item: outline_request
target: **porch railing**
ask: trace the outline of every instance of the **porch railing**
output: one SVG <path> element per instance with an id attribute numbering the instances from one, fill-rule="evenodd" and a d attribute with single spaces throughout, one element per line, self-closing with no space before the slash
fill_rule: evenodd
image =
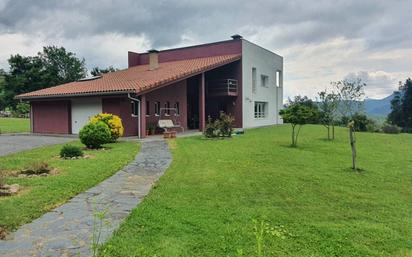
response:
<path id="1" fill-rule="evenodd" d="M 237 96 L 238 94 L 238 81 L 235 79 L 221 79 L 217 80 L 214 80 L 209 82 L 207 86 L 207 94 L 210 96 Z"/>

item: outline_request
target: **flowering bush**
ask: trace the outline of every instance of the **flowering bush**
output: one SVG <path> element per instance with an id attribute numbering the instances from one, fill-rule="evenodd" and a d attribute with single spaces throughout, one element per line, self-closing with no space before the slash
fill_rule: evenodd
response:
<path id="1" fill-rule="evenodd" d="M 101 113 L 96 115 L 90 119 L 90 123 L 96 123 L 100 121 L 104 123 L 109 127 L 111 135 L 111 140 L 112 142 L 116 141 L 119 137 L 123 136 L 124 131 L 124 127 L 123 127 L 121 118 L 118 116 L 113 114 L 105 113 Z"/>

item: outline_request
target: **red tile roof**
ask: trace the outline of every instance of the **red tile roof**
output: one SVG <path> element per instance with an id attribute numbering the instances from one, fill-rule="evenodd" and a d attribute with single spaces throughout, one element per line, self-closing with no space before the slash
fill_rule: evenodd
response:
<path id="1" fill-rule="evenodd" d="M 127 93 L 139 93 L 151 89 L 200 73 L 229 63 L 240 59 L 241 55 L 226 55 L 176 61 L 159 63 L 159 68 L 150 71 L 147 65 L 141 65 L 115 72 L 105 74 L 100 78 L 94 80 L 78 81 L 64 84 L 31 92 L 19 95 L 15 98 L 23 99 L 27 98 L 48 97 L 93 94 L 97 95 L 99 94 L 118 93 L 122 92 Z"/>

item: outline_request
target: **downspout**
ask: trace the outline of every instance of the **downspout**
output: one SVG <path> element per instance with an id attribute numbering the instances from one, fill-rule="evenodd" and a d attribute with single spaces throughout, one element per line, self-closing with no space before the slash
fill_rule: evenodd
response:
<path id="1" fill-rule="evenodd" d="M 142 116 L 141 111 L 141 101 L 139 99 L 131 97 L 130 93 L 128 93 L 128 98 L 134 101 L 138 102 L 139 110 L 138 125 L 138 138 L 141 138 L 141 120 L 140 120 Z"/>

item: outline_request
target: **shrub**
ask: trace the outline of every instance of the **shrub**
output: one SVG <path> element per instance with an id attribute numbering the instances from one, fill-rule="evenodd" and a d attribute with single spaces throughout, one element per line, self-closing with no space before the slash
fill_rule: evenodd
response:
<path id="1" fill-rule="evenodd" d="M 357 113 L 355 114 L 354 114 L 351 120 L 354 121 L 354 127 L 355 131 L 366 132 L 366 131 L 373 132 L 377 130 L 378 130 L 377 126 L 375 121 L 369 118 L 364 114 Z"/>
<path id="2" fill-rule="evenodd" d="M 24 102 L 19 102 L 21 103 L 18 103 L 13 111 L 13 116 L 18 117 L 28 117 L 30 110 L 30 106 L 29 104 Z"/>
<path id="3" fill-rule="evenodd" d="M 119 137 L 123 136 L 124 130 L 124 128 L 122 124 L 122 121 L 119 116 L 113 114 L 105 113 L 100 113 L 91 118 L 90 121 L 92 123 L 102 122 L 106 124 L 110 130 L 111 136 L 111 142 L 115 142 Z"/>
<path id="4" fill-rule="evenodd" d="M 382 127 L 382 131 L 385 133 L 392 134 L 399 134 L 401 132 L 401 128 L 396 125 L 386 124 Z"/>
<path id="5" fill-rule="evenodd" d="M 31 175 L 37 175 L 45 173 L 49 173 L 51 169 L 47 163 L 43 161 L 38 161 L 33 163 L 21 171 L 22 174 Z"/>
<path id="6" fill-rule="evenodd" d="M 224 112 L 220 112 L 220 115 L 217 126 L 218 126 L 220 136 L 227 137 L 231 137 L 233 131 L 233 127 L 234 117 L 229 114 L 225 114 Z"/>
<path id="7" fill-rule="evenodd" d="M 60 157 L 63 158 L 68 158 L 79 157 L 83 156 L 83 152 L 80 147 L 72 145 L 64 145 L 60 151 Z"/>
<path id="8" fill-rule="evenodd" d="M 205 137 L 210 138 L 218 137 L 219 133 L 218 132 L 218 126 L 217 121 L 213 121 L 211 117 L 209 116 L 206 124 L 205 127 L 204 133 Z"/>
<path id="9" fill-rule="evenodd" d="M 87 148 L 94 149 L 100 148 L 103 144 L 111 142 L 112 138 L 111 137 L 111 132 L 108 126 L 104 123 L 100 121 L 98 122 L 91 122 L 87 124 L 81 129 L 79 133 L 79 137 L 81 141 Z"/>
<path id="10" fill-rule="evenodd" d="M 225 112 L 220 112 L 220 114 L 219 119 L 213 120 L 209 115 L 205 128 L 204 133 L 205 137 L 209 138 L 222 137 L 231 137 L 233 130 L 233 124 L 234 120 L 233 116 L 223 113 Z"/>

